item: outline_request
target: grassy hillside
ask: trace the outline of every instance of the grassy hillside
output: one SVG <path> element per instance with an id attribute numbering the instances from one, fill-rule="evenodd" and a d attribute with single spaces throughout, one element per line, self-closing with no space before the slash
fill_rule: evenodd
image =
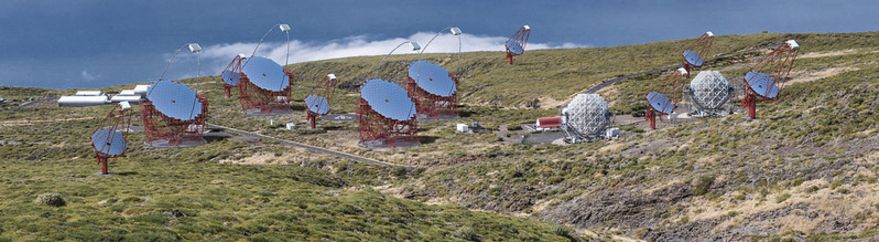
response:
<path id="1" fill-rule="evenodd" d="M 530 51 L 508 66 L 499 52 L 392 56 L 373 73 L 378 57 L 358 57 L 290 65 L 296 73 L 293 114 L 276 117 L 249 117 L 241 113 L 236 99 L 223 98 L 220 80 L 215 76 L 192 80 L 210 100 L 210 122 L 392 162 L 411 164 L 419 168 L 386 168 L 360 164 L 278 145 L 239 138 L 183 149 L 156 149 L 144 147 L 142 133 L 133 133 L 131 153 L 110 165 L 116 176 L 98 178 L 86 136 L 111 107 L 59 108 L 47 102 L 23 107 L 7 106 L 0 108 L 0 168 L 0 219 L 17 222 L 0 224 L 0 239 L 106 238 L 111 239 L 268 240 L 289 238 L 307 240 L 561 240 L 577 236 L 599 239 L 692 240 L 800 239 L 829 240 L 869 239 L 879 233 L 879 194 L 875 188 L 879 170 L 879 119 L 875 112 L 879 94 L 879 33 L 847 33 L 843 34 L 765 34 L 717 37 L 711 55 L 704 70 L 719 70 L 734 84 L 761 52 L 757 47 L 794 38 L 801 44 L 801 56 L 780 101 L 758 104 L 758 120 L 748 121 L 740 114 L 719 118 L 660 123 L 661 130 L 647 130 L 643 122 L 616 125 L 627 131 L 621 139 L 565 146 L 509 144 L 492 132 L 467 135 L 453 132 L 454 123 L 478 121 L 493 132 L 505 125 L 513 128 L 541 116 L 555 115 L 569 97 L 609 78 L 626 75 L 635 77 L 600 91 L 618 117 L 643 110 L 643 94 L 661 84 L 655 74 L 633 75 L 674 65 L 684 42 L 674 41 L 605 48 Z M 335 73 L 342 82 L 333 103 L 334 113 L 352 113 L 355 109 L 358 83 L 369 76 L 403 81 L 407 63 L 422 58 L 433 60 L 460 75 L 461 119 L 453 121 L 419 122 L 420 146 L 406 149 L 367 150 L 357 146 L 357 123 L 320 121 L 318 130 L 282 130 L 276 124 L 294 122 L 304 126 L 303 97 L 328 73 Z M 20 102 L 70 92 L 15 88 L 0 90 L 0 96 Z M 35 197 L 46 192 L 61 193 L 68 205 L 57 208 L 33 204 Z M 523 108 L 536 98 L 543 109 Z M 115 92 L 131 86 L 106 88 Z"/>
<path id="2" fill-rule="evenodd" d="M 834 239 L 871 238 L 877 233 L 879 206 L 875 186 L 879 169 L 875 163 L 879 158 L 876 106 L 879 101 L 879 57 L 876 53 L 875 33 L 863 34 L 795 35 L 802 47 L 802 56 L 780 101 L 758 105 L 758 120 L 748 121 L 740 114 L 714 119 L 705 119 L 682 123 L 656 131 L 630 132 L 622 140 L 566 146 L 507 146 L 492 150 L 486 159 L 453 168 L 429 171 L 413 182 L 402 183 L 404 197 L 425 200 L 442 200 L 475 208 L 526 214 L 555 222 L 573 224 L 580 228 L 621 232 L 633 237 L 659 241 L 678 240 L 752 239 L 789 237 L 793 238 Z M 639 97 L 657 80 L 635 79 L 612 87 L 613 92 L 601 92 L 616 105 L 614 109 L 629 111 L 641 103 Z M 721 69 L 730 80 L 743 73 L 746 63 L 707 67 Z M 644 129 L 642 123 L 634 129 Z"/>
<path id="3" fill-rule="evenodd" d="M 2 133 L 0 139 L 6 142 L 0 149 L 0 221 L 0 241 L 15 240 L 224 240 L 246 239 L 256 241 L 299 240 L 507 240 L 564 239 L 577 236 L 566 227 L 484 212 L 472 212 L 456 206 L 432 206 L 397 198 L 376 192 L 372 187 L 419 174 L 418 170 L 384 168 L 359 164 L 271 144 L 251 141 L 223 141 L 186 149 L 159 149 L 144 147 L 142 134 L 136 133 L 130 136 L 132 145 L 127 156 L 111 160 L 111 177 L 99 177 L 87 136 L 97 126 L 97 120 L 90 118 L 108 112 L 110 106 L 81 108 L 40 107 L 36 108 L 3 107 L 0 111 Z M 67 205 L 55 207 L 35 203 L 35 199 L 43 193 L 59 193 Z M 13 96 L 15 90 L 1 90 L 0 95 Z M 235 165 L 243 160 L 265 165 Z"/>
<path id="4" fill-rule="evenodd" d="M 165 159 L 170 153 L 151 159 L 125 160 L 114 163 L 114 177 L 98 177 L 94 175 L 96 166 L 87 159 L 60 161 L 4 161 L 0 189 L 4 196 L 0 206 L 3 212 L 0 239 L 29 240 L 209 240 L 227 240 L 246 239 L 256 241 L 301 240 L 440 240 L 448 238 L 459 240 L 478 238 L 493 240 L 515 238 L 519 240 L 534 240 L 542 238 L 560 240 L 565 239 L 554 232 L 551 225 L 481 212 L 472 212 L 452 206 L 430 206 L 383 195 L 353 180 L 343 172 L 335 174 L 327 170 L 289 166 L 255 166 L 233 165 Z M 67 205 L 58 208 L 32 203 L 38 193 L 59 192 L 66 201 Z M 365 169 L 349 164 L 339 164 L 339 169 Z"/>

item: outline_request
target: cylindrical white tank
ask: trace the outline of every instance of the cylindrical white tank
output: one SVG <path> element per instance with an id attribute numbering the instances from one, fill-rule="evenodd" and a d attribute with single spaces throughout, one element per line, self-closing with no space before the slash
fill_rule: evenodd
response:
<path id="1" fill-rule="evenodd" d="M 130 96 L 132 96 L 137 95 L 135 91 L 133 90 L 123 90 L 119 92 L 119 95 Z"/>
<path id="2" fill-rule="evenodd" d="M 124 102 L 126 101 L 132 103 L 137 103 L 141 102 L 142 98 L 141 96 L 125 95 L 115 95 L 109 100 L 112 102 L 116 103 L 120 102 Z"/>
<path id="3" fill-rule="evenodd" d="M 76 96 L 100 96 L 103 94 L 102 91 L 96 90 L 85 90 L 81 91 L 77 91 L 75 95 Z"/>
<path id="4" fill-rule="evenodd" d="M 136 85 L 134 89 L 135 93 L 135 94 L 140 95 L 144 95 L 148 92 L 150 85 Z"/>
<path id="5" fill-rule="evenodd" d="M 109 103 L 109 100 L 107 96 L 102 95 L 100 96 L 63 96 L 58 99 L 58 105 L 60 106 L 73 107 L 88 106 L 101 105 Z"/>

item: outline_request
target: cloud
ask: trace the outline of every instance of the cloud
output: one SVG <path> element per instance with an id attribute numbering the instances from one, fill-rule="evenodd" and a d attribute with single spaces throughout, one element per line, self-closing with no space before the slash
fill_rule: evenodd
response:
<path id="1" fill-rule="evenodd" d="M 401 37 L 378 40 L 371 40 L 366 36 L 354 36 L 326 42 L 304 42 L 297 40 L 290 41 L 290 63 L 295 63 L 356 56 L 384 55 L 401 43 L 407 40 L 413 40 L 419 43 L 424 47 L 436 33 L 419 32 L 405 38 Z M 202 53 L 204 64 L 212 66 L 205 70 L 214 73 L 219 73 L 234 56 L 242 52 L 249 57 L 257 43 L 231 43 L 207 46 Z M 503 45 L 508 37 L 474 35 L 465 33 L 461 35 L 461 52 L 486 51 L 504 51 Z M 458 38 L 449 34 L 442 34 L 426 47 L 425 53 L 453 53 L 458 51 L 459 45 Z M 286 44 L 282 42 L 262 43 L 257 54 L 271 58 L 281 64 L 285 63 Z M 528 43 L 526 49 L 531 50 L 540 49 L 589 47 L 585 45 L 570 43 Z M 406 47 L 401 47 L 393 54 L 408 54 L 416 52 L 406 51 Z"/>
<path id="2" fill-rule="evenodd" d="M 82 80 L 87 81 L 95 81 L 101 77 L 102 76 L 98 75 L 97 76 L 90 73 L 86 70 L 82 70 L 80 74 L 81 74 L 81 76 Z"/>

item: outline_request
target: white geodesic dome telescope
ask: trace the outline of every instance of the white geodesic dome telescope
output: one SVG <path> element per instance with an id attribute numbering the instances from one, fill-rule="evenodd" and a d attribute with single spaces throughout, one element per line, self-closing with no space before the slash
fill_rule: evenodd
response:
<path id="1" fill-rule="evenodd" d="M 732 94 L 732 87 L 725 77 L 719 71 L 702 71 L 696 76 L 686 88 L 686 93 L 693 104 L 694 112 L 701 115 L 709 116 L 713 116 L 722 114 L 725 106 L 728 102 Z"/>
<path id="2" fill-rule="evenodd" d="M 609 105 L 602 97 L 597 94 L 578 94 L 567 106 L 564 113 L 565 119 L 565 129 L 569 136 L 574 139 L 585 139 L 602 135 L 609 124 L 611 115 L 609 111 Z"/>

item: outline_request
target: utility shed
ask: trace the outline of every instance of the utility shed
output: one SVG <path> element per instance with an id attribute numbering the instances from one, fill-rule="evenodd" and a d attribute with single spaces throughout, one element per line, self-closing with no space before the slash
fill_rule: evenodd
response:
<path id="1" fill-rule="evenodd" d="M 549 129 L 560 128 L 562 123 L 562 118 L 559 116 L 555 117 L 547 117 L 539 118 L 537 119 L 535 124 L 538 129 Z"/>
<path id="2" fill-rule="evenodd" d="M 469 132 L 469 126 L 468 128 L 467 124 L 459 123 L 457 124 L 456 125 L 456 132 L 461 133 L 465 133 Z"/>

